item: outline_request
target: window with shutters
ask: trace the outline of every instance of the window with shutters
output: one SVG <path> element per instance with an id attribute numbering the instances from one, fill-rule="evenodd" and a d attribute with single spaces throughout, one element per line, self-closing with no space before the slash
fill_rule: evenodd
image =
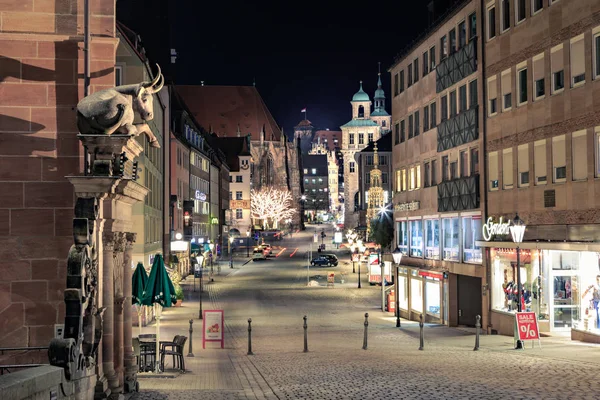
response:
<path id="1" fill-rule="evenodd" d="M 544 57 L 544 53 L 534 56 L 533 59 L 533 96 L 534 101 L 541 99 L 545 97 L 545 78 Z"/>
<path id="2" fill-rule="evenodd" d="M 502 169 L 503 185 L 503 189 L 513 189 L 513 155 L 512 148 L 504 149 L 502 153 L 503 160 L 502 161 Z"/>
<path id="3" fill-rule="evenodd" d="M 566 156 L 565 139 L 565 135 L 560 135 L 552 138 L 552 156 L 553 178 L 553 182 L 555 183 L 566 182 Z"/>
<path id="4" fill-rule="evenodd" d="M 584 42 L 584 33 L 570 40 L 570 56 L 571 78 L 571 87 L 577 87 L 583 85 L 585 82 L 585 65 Z"/>
<path id="5" fill-rule="evenodd" d="M 502 101 L 502 107 L 503 111 L 511 110 L 512 106 L 512 84 L 511 69 L 507 69 L 501 73 L 501 79 Z"/>
<path id="6" fill-rule="evenodd" d="M 529 187 L 529 144 L 524 144 L 519 146 L 518 147 L 517 161 L 518 173 L 518 187 Z"/>
<path id="7" fill-rule="evenodd" d="M 554 94 L 562 92 L 564 88 L 564 68 L 563 49 L 563 45 L 561 44 L 551 48 L 551 60 L 552 82 L 552 94 Z"/>
<path id="8" fill-rule="evenodd" d="M 497 151 L 489 153 L 488 157 L 489 183 L 489 190 L 492 191 L 498 190 L 498 178 L 499 180 L 498 173 L 498 152 Z"/>
<path id="9" fill-rule="evenodd" d="M 487 83 L 488 87 L 487 94 L 488 92 L 488 110 L 489 116 L 496 115 L 497 111 L 497 91 L 496 76 L 492 76 L 494 77 L 489 78 Z"/>
<path id="10" fill-rule="evenodd" d="M 542 139 L 534 142 L 534 163 L 535 185 L 545 185 L 547 182 L 547 165 L 546 158 L 547 160 L 546 149 L 546 139 Z"/>
<path id="11" fill-rule="evenodd" d="M 580 130 L 582 131 L 572 132 L 572 172 L 573 176 L 572 178 L 574 181 L 579 180 L 587 180 L 587 148 L 586 144 L 587 138 L 587 130 Z"/>

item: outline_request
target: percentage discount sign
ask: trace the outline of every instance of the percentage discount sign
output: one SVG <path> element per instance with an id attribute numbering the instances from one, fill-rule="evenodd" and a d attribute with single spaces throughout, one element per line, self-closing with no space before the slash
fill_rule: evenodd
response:
<path id="1" fill-rule="evenodd" d="M 521 325 L 520 329 L 525 335 L 525 339 L 534 338 L 537 336 L 536 333 L 537 332 L 533 329 L 532 329 L 530 324 L 523 324 L 525 325 Z"/>
<path id="2" fill-rule="evenodd" d="M 522 313 L 517 313 L 517 322 L 518 326 L 519 336 L 521 340 L 526 340 L 539 339 L 539 335 L 537 325 L 536 317 L 535 313 L 531 312 L 526 312 Z"/>

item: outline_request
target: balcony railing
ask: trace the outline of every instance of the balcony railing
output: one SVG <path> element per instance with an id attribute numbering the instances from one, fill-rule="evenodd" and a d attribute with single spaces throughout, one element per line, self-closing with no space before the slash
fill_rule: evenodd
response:
<path id="1" fill-rule="evenodd" d="M 475 72 L 477 69 L 477 39 L 475 36 L 468 44 L 456 52 L 441 60 L 436 69 L 436 87 L 437 93 L 439 93 L 463 79 Z"/>
<path id="2" fill-rule="evenodd" d="M 478 106 L 474 106 L 474 107 L 459 114 L 449 119 L 442 121 L 438 126 L 437 151 L 440 152 L 468 143 L 477 140 L 479 136 L 478 125 Z"/>
<path id="3" fill-rule="evenodd" d="M 480 204 L 480 193 L 479 174 L 476 175 L 443 182 L 438 185 L 438 212 L 459 211 L 479 208 Z"/>

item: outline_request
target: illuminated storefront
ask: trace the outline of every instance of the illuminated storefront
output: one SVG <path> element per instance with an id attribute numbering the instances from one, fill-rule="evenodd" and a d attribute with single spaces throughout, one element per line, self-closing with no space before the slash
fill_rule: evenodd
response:
<path id="1" fill-rule="evenodd" d="M 398 269 L 398 306 L 400 310 L 400 315 L 404 318 L 414 320 L 419 320 L 420 313 L 424 315 L 425 322 L 439 323 L 443 324 L 447 323 L 447 287 L 444 278 L 443 273 L 404 267 L 403 266 Z"/>

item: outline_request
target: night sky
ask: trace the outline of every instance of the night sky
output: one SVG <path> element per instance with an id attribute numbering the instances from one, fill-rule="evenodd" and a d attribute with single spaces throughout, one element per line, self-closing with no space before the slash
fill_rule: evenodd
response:
<path id="1" fill-rule="evenodd" d="M 378 62 L 381 62 L 382 80 L 387 99 L 386 106 L 390 113 L 390 77 L 387 69 L 392 63 L 395 55 L 427 28 L 427 0 L 408 0 L 361 2 L 296 2 L 282 1 L 272 2 L 178 0 L 169 17 L 172 26 L 171 41 L 178 54 L 174 72 L 175 83 L 183 84 L 232 85 L 251 85 L 256 78 L 256 86 L 278 123 L 290 134 L 304 115 L 299 111 L 306 106 L 309 118 L 316 128 L 336 130 L 351 118 L 350 100 L 363 79 L 363 89 L 372 97 L 376 87 Z M 153 54 L 151 41 L 153 32 L 126 8 L 137 4 L 144 9 L 144 3 L 133 0 L 118 0 L 117 18 L 141 34 L 149 55 Z"/>

